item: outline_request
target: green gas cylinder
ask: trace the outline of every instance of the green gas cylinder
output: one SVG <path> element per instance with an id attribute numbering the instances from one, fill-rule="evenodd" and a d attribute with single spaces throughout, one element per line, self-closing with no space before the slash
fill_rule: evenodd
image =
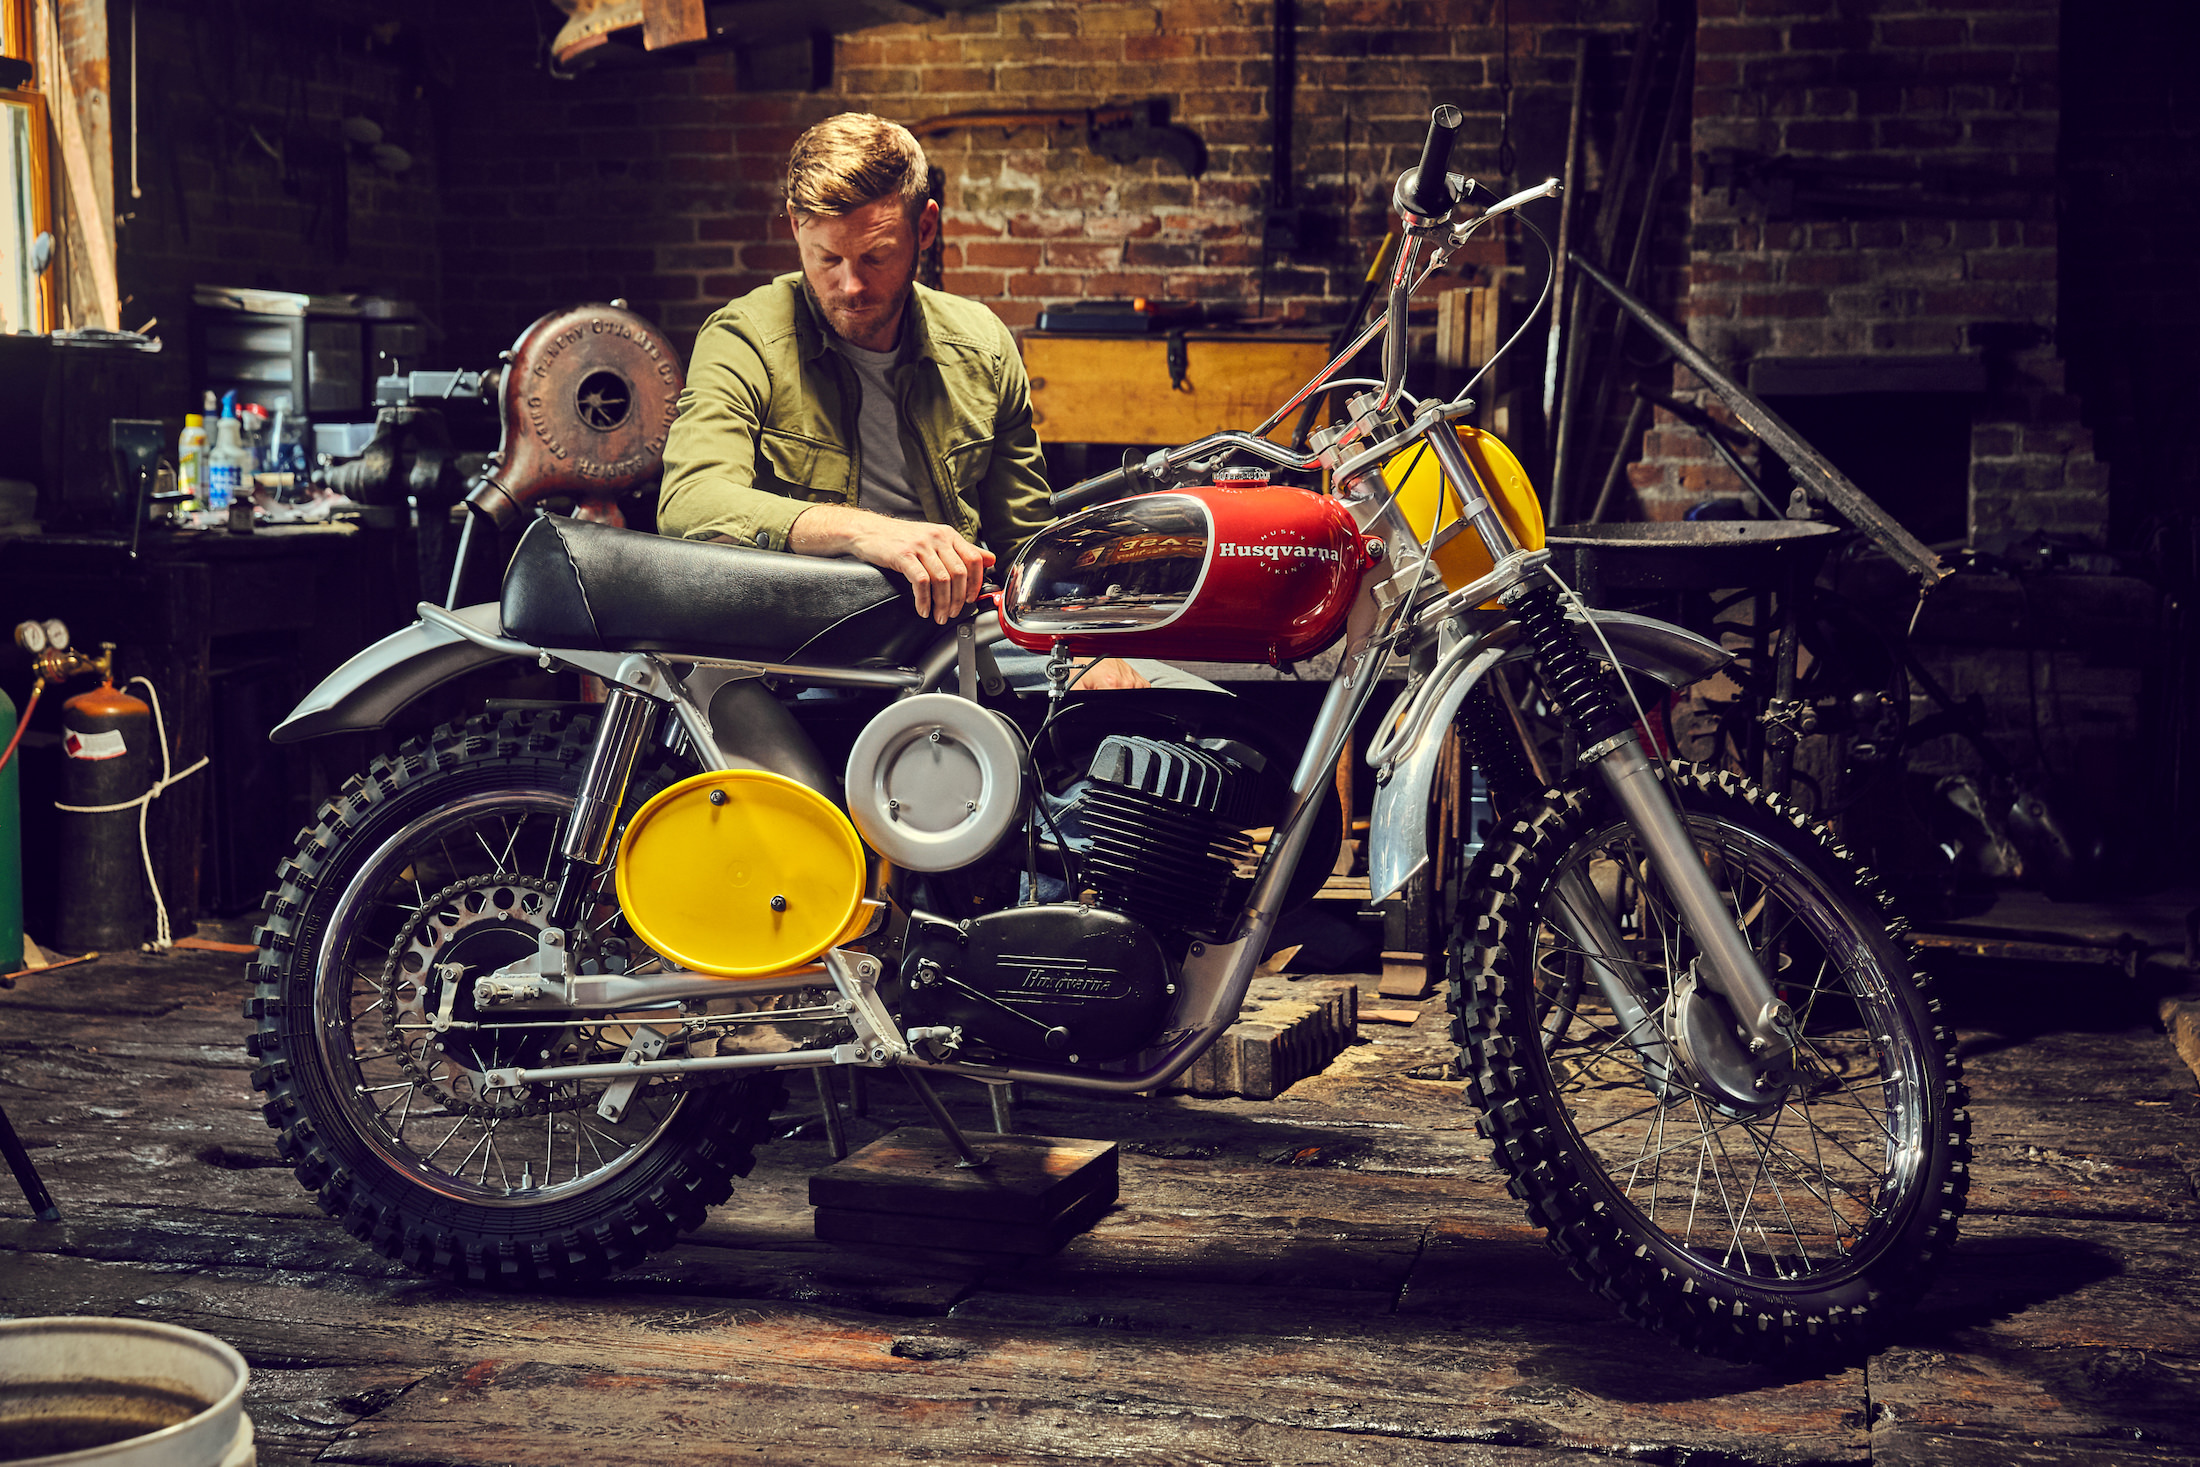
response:
<path id="1" fill-rule="evenodd" d="M 19 779 L 16 758 L 10 758 L 0 770 L 0 973 L 12 973 L 22 968 L 24 955 L 21 874 Z M 15 737 L 18 710 L 4 690 L 0 690 L 0 750 L 6 750 Z"/>

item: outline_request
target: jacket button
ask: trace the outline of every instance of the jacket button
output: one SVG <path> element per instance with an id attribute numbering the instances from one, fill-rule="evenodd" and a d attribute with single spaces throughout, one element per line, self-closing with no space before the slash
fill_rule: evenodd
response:
<path id="1" fill-rule="evenodd" d="M 759 530 L 754 537 L 755 544 L 762 548 L 769 548 L 770 539 L 769 532 L 765 530 Z"/>

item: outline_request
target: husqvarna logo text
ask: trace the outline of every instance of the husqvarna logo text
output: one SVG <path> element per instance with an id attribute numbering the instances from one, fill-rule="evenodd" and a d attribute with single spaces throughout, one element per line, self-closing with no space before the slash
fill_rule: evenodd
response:
<path id="1" fill-rule="evenodd" d="M 1217 542 L 1217 558 L 1253 558 L 1274 561 L 1306 559 L 1336 563 L 1341 562 L 1341 554 L 1336 548 L 1292 543 L 1270 544 L 1236 544 L 1228 542 Z"/>

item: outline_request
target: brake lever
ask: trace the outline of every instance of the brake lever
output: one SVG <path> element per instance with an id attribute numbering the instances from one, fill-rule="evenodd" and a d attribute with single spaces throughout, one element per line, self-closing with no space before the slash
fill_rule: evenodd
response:
<path id="1" fill-rule="evenodd" d="M 1480 215 L 1455 227 L 1452 232 L 1452 242 L 1456 247 L 1476 228 L 1484 223 L 1529 203 L 1556 196 L 1563 189 L 1559 179 L 1553 177 L 1540 184 L 1505 197 L 1489 207 Z"/>

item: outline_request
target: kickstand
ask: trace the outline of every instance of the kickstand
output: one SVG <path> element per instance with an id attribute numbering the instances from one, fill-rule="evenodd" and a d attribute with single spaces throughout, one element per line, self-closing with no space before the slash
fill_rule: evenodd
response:
<path id="1" fill-rule="evenodd" d="M 987 1158 L 974 1150 L 924 1076 L 915 1070 L 905 1068 L 900 1071 L 960 1158 L 958 1166 L 965 1169 L 985 1168 L 991 1164 Z"/>
<path id="2" fill-rule="evenodd" d="M 836 1161 L 847 1158 L 848 1150 L 835 1084 L 829 1069 L 821 1067 L 812 1071 L 828 1142 Z"/>
<path id="3" fill-rule="evenodd" d="M 25 1147 L 9 1122 L 4 1110 L 0 1108 L 0 1152 L 4 1154 L 37 1220 L 45 1222 L 57 1222 L 61 1218 L 58 1208 L 44 1186 Z"/>

